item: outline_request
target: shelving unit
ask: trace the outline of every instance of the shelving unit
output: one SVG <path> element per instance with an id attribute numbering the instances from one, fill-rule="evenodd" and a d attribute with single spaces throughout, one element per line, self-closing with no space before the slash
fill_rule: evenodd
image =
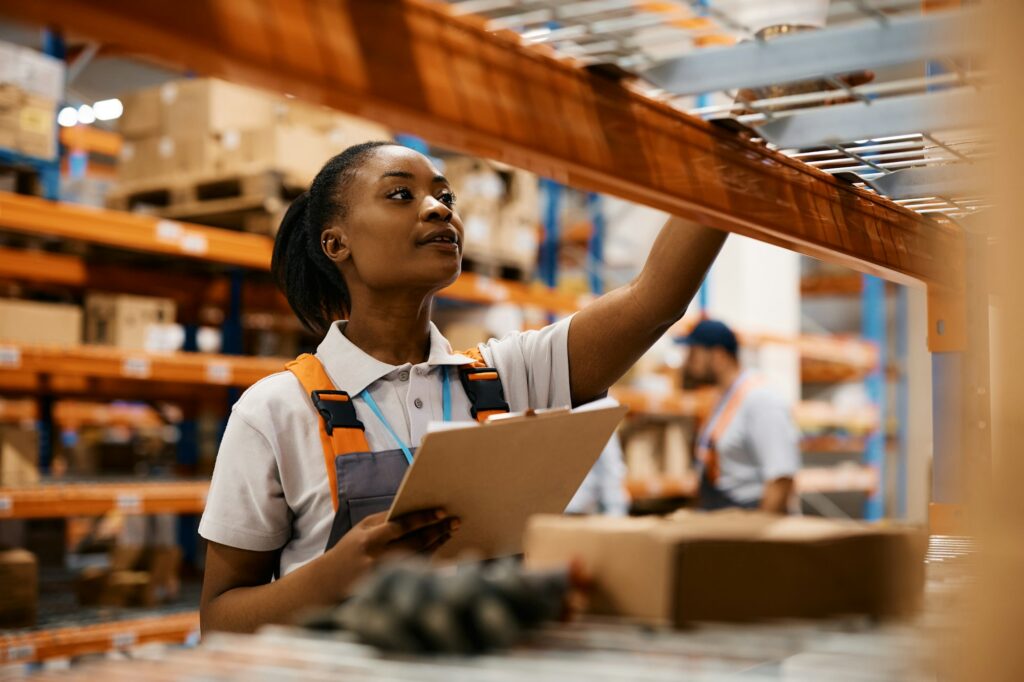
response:
<path id="1" fill-rule="evenodd" d="M 21 488 L 0 488 L 0 519 L 59 518 L 74 516 L 97 516 L 113 511 L 129 514 L 198 514 L 203 511 L 209 487 L 209 481 L 154 482 L 126 480 L 122 482 L 52 482 Z"/>
<path id="2" fill-rule="evenodd" d="M 122 650 L 151 642 L 174 643 L 197 642 L 199 637 L 199 614 L 195 610 L 164 615 L 72 627 L 46 629 L 12 634 L 0 634 L 0 664 L 28 663 L 57 658 L 64 658 Z"/>

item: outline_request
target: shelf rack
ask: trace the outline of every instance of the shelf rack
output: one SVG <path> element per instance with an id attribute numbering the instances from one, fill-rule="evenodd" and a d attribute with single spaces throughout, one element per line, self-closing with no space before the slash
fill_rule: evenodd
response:
<path id="1" fill-rule="evenodd" d="M 0 633 L 0 664 L 30 663 L 56 658 L 65 658 L 128 649 L 135 646 L 152 642 L 175 643 L 197 642 L 199 637 L 199 615 L 197 611 L 188 611 L 127 620 L 122 620 L 81 626 L 45 629 L 7 634 Z"/>
<path id="2" fill-rule="evenodd" d="M 120 482 L 88 482 L 50 483 L 30 486 L 0 488 L 0 518 L 11 519 L 46 518 L 58 518 L 74 516 L 97 516 L 113 511 L 129 514 L 198 514 L 203 511 L 209 487 L 209 481 L 146 482 L 148 481 L 127 481 Z"/>

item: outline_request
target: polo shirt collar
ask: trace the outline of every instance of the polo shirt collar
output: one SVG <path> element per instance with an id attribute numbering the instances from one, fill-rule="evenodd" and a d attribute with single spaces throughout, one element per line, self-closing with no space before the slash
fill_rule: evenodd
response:
<path id="1" fill-rule="evenodd" d="M 316 354 L 337 389 L 355 396 L 376 381 L 396 370 L 398 366 L 387 364 L 369 355 L 352 343 L 343 333 L 348 321 L 341 320 L 333 323 L 318 348 Z M 429 367 L 466 365 L 474 362 L 471 358 L 453 351 L 450 344 L 431 321 L 429 325 L 430 347 L 426 363 Z"/>

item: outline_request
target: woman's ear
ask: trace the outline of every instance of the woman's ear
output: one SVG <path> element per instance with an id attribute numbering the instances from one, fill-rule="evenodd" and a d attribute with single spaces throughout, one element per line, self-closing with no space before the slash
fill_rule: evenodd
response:
<path id="1" fill-rule="evenodd" d="M 326 256 L 332 261 L 340 263 L 350 258 L 351 254 L 348 245 L 347 237 L 342 230 L 334 228 L 321 233 L 321 247 Z"/>

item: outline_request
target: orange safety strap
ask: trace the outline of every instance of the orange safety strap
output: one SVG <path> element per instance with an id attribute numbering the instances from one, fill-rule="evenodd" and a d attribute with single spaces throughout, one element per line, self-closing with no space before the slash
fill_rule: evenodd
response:
<path id="1" fill-rule="evenodd" d="M 717 449 L 717 444 L 735 417 L 744 399 L 749 392 L 761 382 L 755 377 L 747 377 L 743 382 L 732 394 L 727 402 L 720 410 L 708 440 L 708 446 L 702 446 L 698 448 L 698 458 L 703 462 L 708 480 L 713 484 L 717 484 L 720 474 L 720 464 Z"/>
<path id="2" fill-rule="evenodd" d="M 329 435 L 324 417 L 318 414 L 319 433 L 323 451 L 324 462 L 330 486 L 332 504 L 337 511 L 338 506 L 338 487 L 335 458 L 340 455 L 356 452 L 368 452 L 370 449 L 363 429 L 334 427 Z M 299 379 L 306 393 L 312 399 L 313 391 L 334 391 L 335 387 L 319 360 L 312 354 L 303 354 L 285 366 Z M 340 393 L 321 396 L 321 400 L 336 401 L 350 401 L 348 394 Z"/>

